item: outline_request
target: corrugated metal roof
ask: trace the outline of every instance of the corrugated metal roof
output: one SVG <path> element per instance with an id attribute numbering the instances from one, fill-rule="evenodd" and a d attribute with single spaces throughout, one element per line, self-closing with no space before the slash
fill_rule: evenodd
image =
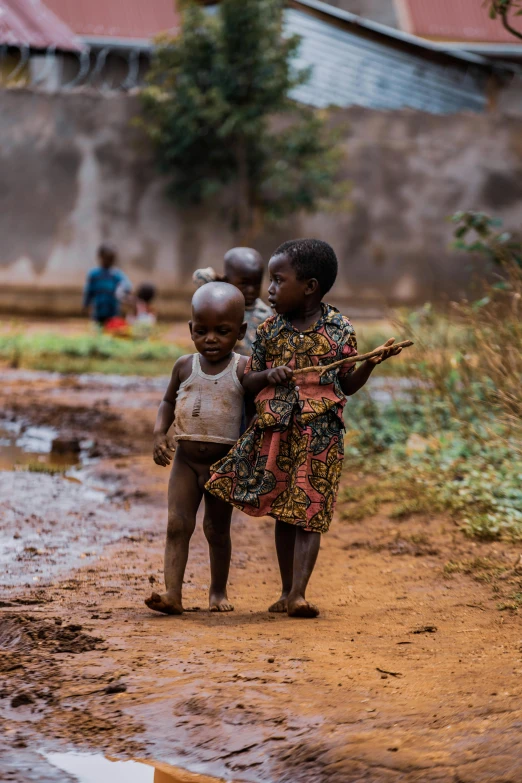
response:
<path id="1" fill-rule="evenodd" d="M 337 19 L 343 26 L 356 32 L 360 29 L 361 33 L 367 32 L 384 41 L 388 38 L 391 44 L 395 41 L 413 49 L 425 50 L 436 53 L 445 53 L 452 57 L 490 67 L 490 62 L 479 55 L 473 54 L 463 50 L 456 50 L 446 46 L 442 43 L 428 40 L 405 31 L 396 29 L 362 17 L 350 12 L 332 6 L 321 0 L 288 0 L 290 6 L 301 8 L 311 13 L 320 13 L 327 21 L 329 17 L 333 22 Z"/>
<path id="2" fill-rule="evenodd" d="M 0 0 L 0 44 L 11 46 L 28 46 L 34 49 L 46 49 L 52 46 L 59 50 L 76 51 L 83 49 L 83 45 L 66 23 L 59 18 L 38 0 Z"/>
<path id="3" fill-rule="evenodd" d="M 76 34 L 86 37 L 102 37 L 141 40 L 148 40 L 161 33 L 174 30 L 178 25 L 178 16 L 175 10 L 175 0 L 46 0 L 47 5 L 74 30 Z"/>
<path id="4" fill-rule="evenodd" d="M 493 20 L 489 18 L 488 9 L 480 0 L 398 0 L 401 13 L 401 20 L 404 27 L 412 34 L 440 40 L 517 44 L 517 38 L 509 33 L 503 26 L 499 19 Z M 521 20 L 514 17 L 513 21 L 515 25 Z M 522 47 L 522 42 L 518 40 L 518 44 Z"/>
<path id="5" fill-rule="evenodd" d="M 332 105 L 345 106 L 356 105 L 379 109 L 413 108 L 435 113 L 451 113 L 465 110 L 481 111 L 485 108 L 487 71 L 471 62 L 455 59 L 454 64 L 436 61 L 422 56 L 422 51 L 405 51 L 377 39 L 372 40 L 294 8 L 286 11 L 285 28 L 288 33 L 301 35 L 302 41 L 296 64 L 300 67 L 312 65 L 313 70 L 310 82 L 296 89 L 293 97 L 301 102 L 320 107 Z"/>

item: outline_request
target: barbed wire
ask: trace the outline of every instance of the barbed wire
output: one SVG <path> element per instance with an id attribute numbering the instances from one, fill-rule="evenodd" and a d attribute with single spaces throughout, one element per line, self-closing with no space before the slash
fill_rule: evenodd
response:
<path id="1" fill-rule="evenodd" d="M 493 69 L 502 87 L 510 81 L 505 72 L 499 72 L 498 64 L 459 58 L 433 62 L 392 48 L 377 47 L 361 39 L 357 45 L 347 39 L 342 46 L 326 48 L 311 35 L 303 64 L 314 66 L 311 82 L 298 88 L 291 95 L 298 101 L 315 107 L 363 105 L 370 108 L 387 109 L 407 107 L 438 113 L 450 113 L 461 110 L 484 111 L 487 105 L 487 89 Z M 0 45 L 0 87 L 30 87 L 38 91 L 61 92 L 76 90 L 94 90 L 102 93 L 134 91 L 143 85 L 153 51 L 153 45 L 135 45 L 101 39 L 75 52 L 66 52 L 51 46 L 44 50 L 34 50 L 28 43 L 16 46 Z"/>
<path id="2" fill-rule="evenodd" d="M 54 45 L 44 50 L 35 50 L 28 43 L 15 46 L 0 43 L 0 88 L 30 87 L 52 91 L 58 90 L 63 91 L 85 88 L 96 89 L 103 92 L 116 91 L 129 91 L 139 87 L 142 82 L 142 76 L 150 60 L 152 48 L 115 45 L 109 43 L 98 46 L 86 46 L 81 50 L 74 52 L 58 51 Z"/>

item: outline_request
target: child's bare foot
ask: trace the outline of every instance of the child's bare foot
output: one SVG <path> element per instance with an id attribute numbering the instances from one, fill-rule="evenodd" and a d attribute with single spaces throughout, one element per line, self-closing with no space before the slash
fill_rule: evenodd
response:
<path id="1" fill-rule="evenodd" d="M 227 595 L 225 594 L 215 592 L 210 594 L 209 599 L 209 608 L 211 612 L 230 612 L 234 610 L 233 606 L 228 599 Z"/>
<path id="2" fill-rule="evenodd" d="M 288 608 L 288 593 L 282 593 L 281 597 L 269 607 L 268 612 L 275 613 L 286 613 Z"/>
<path id="3" fill-rule="evenodd" d="M 171 597 L 166 593 L 160 595 L 157 593 L 153 592 L 149 598 L 145 599 L 145 603 L 151 610 L 170 615 L 179 615 L 183 613 L 183 607 L 180 601 Z"/>
<path id="4" fill-rule="evenodd" d="M 287 612 L 290 617 L 311 618 L 316 618 L 319 614 L 319 609 L 314 605 L 308 602 L 304 597 L 300 596 L 301 597 L 293 598 L 289 597 L 287 604 Z"/>

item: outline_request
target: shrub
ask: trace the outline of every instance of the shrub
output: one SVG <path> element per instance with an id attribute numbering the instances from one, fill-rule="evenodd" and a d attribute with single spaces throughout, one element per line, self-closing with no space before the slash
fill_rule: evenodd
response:
<path id="1" fill-rule="evenodd" d="M 346 447 L 348 463 L 379 474 L 387 481 L 393 476 L 410 483 L 411 497 L 391 511 L 391 515 L 400 519 L 410 514 L 443 509 L 449 512 L 468 535 L 484 539 L 522 538 L 522 457 L 521 438 L 522 404 L 520 392 L 522 385 L 522 322 L 520 316 L 520 302 L 522 295 L 522 274 L 514 265 L 507 273 L 508 288 L 487 287 L 485 300 L 478 308 L 466 302 L 454 307 L 449 315 L 441 315 L 428 306 L 408 316 L 400 326 L 401 331 L 416 342 L 402 363 L 413 386 L 407 393 L 399 389 L 390 405 L 379 406 L 366 391 L 351 399 L 346 409 L 348 436 Z"/>

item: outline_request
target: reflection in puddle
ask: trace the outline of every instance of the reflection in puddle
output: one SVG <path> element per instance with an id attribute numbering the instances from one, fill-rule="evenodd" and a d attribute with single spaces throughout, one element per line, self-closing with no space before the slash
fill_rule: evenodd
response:
<path id="1" fill-rule="evenodd" d="M 219 783 L 220 779 L 188 772 L 160 762 L 111 760 L 99 754 L 86 754 L 69 752 L 67 753 L 43 753 L 45 757 L 50 764 L 71 775 L 80 783 Z"/>
<path id="2" fill-rule="evenodd" d="M 55 469 L 59 472 L 79 463 L 79 455 L 70 453 L 57 454 L 51 451 L 53 441 L 59 433 L 53 428 L 44 426 L 24 426 L 18 421 L 11 422 L 3 421 L 0 427 L 0 470 L 14 470 L 17 466 L 43 472 L 51 472 Z"/>

